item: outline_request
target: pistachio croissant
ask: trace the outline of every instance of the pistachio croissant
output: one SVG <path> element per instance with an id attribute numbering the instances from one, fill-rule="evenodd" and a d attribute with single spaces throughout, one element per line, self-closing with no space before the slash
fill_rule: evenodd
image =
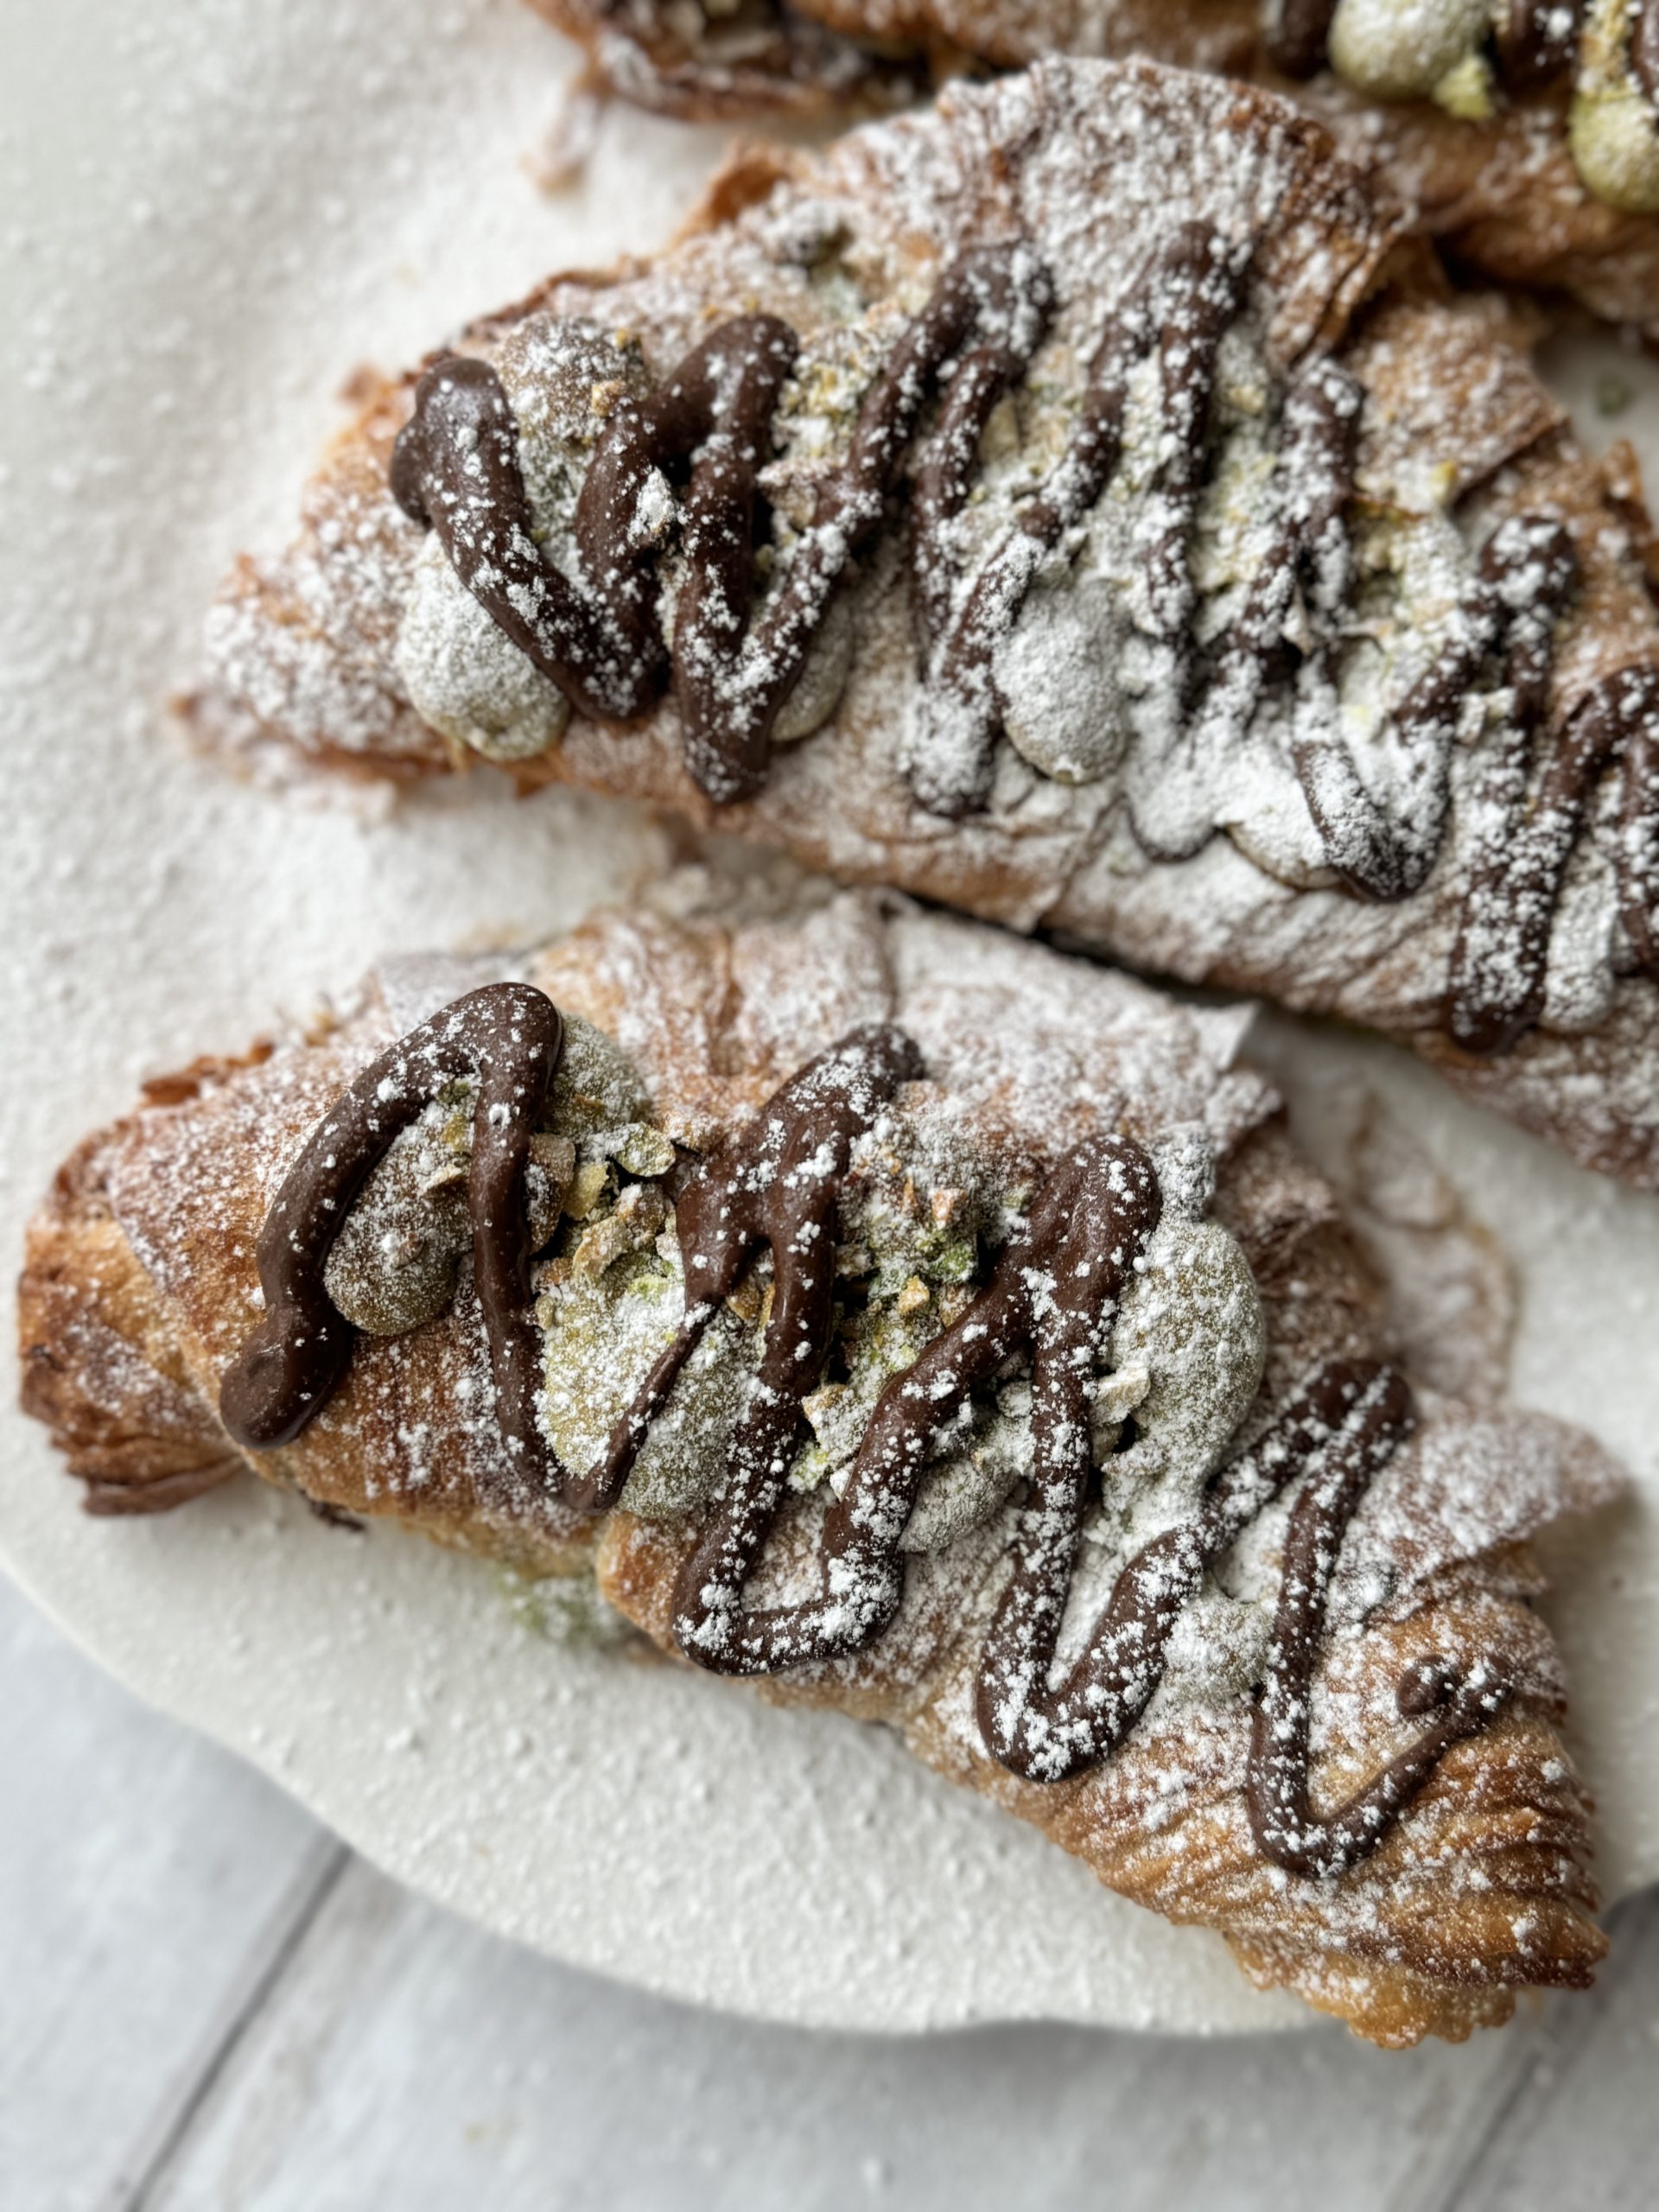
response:
<path id="1" fill-rule="evenodd" d="M 212 617 L 213 677 L 190 709 L 205 742 L 391 778 L 499 761 L 526 785 L 562 779 L 640 798 L 779 844 L 841 876 L 886 881 L 1011 923 L 1066 931 L 1143 967 L 1360 1021 L 1411 1042 L 1470 1095 L 1643 1187 L 1659 1185 L 1659 624 L 1647 586 L 1648 528 L 1627 454 L 1590 462 L 1488 303 L 1450 302 L 1319 128 L 1263 94 L 1152 67 L 1053 61 L 808 156 L 756 149 L 739 156 L 672 249 L 605 276 L 560 278 L 374 401 L 309 490 L 302 534 L 280 562 L 239 568 Z"/>
<path id="2" fill-rule="evenodd" d="M 540 1575 L 594 1576 L 604 1599 L 678 1661 L 893 1727 L 925 1763 L 1035 1824 L 1127 1897 L 1224 1933 L 1246 1972 L 1393 2044 L 1502 2020 L 1522 1986 L 1583 1986 L 1599 1956 L 1584 1793 L 1558 1735 L 1566 1695 L 1527 1537 L 1548 1518 L 1599 1504 L 1618 1479 L 1592 1445 L 1549 1420 L 1455 1401 L 1411 1378 L 1382 1296 L 1325 1185 L 1293 1152 L 1271 1088 L 1237 1060 L 1238 1015 L 1175 1005 L 1122 976 L 896 899 L 805 892 L 787 913 L 610 912 L 521 961 L 394 963 L 332 1024 L 232 1061 L 200 1063 L 73 1154 L 31 1231 L 20 1300 L 25 1395 L 102 1512 L 168 1508 L 248 1466 L 333 1512 L 387 1519 Z"/>

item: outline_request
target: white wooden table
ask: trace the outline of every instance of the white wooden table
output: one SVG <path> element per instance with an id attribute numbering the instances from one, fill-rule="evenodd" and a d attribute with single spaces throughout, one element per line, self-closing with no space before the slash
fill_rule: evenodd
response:
<path id="1" fill-rule="evenodd" d="M 1180 2043 L 1060 2028 L 1002 2030 L 903 2042 L 779 2030 L 690 2012 L 560 1968 L 484 1935 L 402 1892 L 232 1757 L 137 1706 L 0 1582 L 0 2206 L 11 2212 L 420 2212 L 435 2207 L 639 2209 L 1025 2206 L 1414 2212 L 1651 2208 L 1659 2194 L 1659 1894 L 1615 1915 L 1613 1957 L 1591 1999 L 1553 2001 L 1502 2034 L 1398 2056 L 1370 2052 L 1335 2030 L 1255 2043 Z"/>

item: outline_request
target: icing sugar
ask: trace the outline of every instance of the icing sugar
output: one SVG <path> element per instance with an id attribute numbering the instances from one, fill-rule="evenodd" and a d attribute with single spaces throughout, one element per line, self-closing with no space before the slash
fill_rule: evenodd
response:
<path id="1" fill-rule="evenodd" d="M 358 359 L 408 359 L 485 297 L 515 296 L 551 262 L 593 261 L 665 232 L 718 138 L 613 118 L 582 196 L 550 210 L 512 168 L 545 120 L 550 41 L 523 10 L 417 0 L 373 20 L 309 0 L 276 11 L 217 0 L 186 16 L 97 8 L 60 54 L 49 22 L 14 55 L 16 128 L 0 151 L 13 223 L 4 492 L 29 528 L 0 542 L 0 669 L 13 781 L 5 822 L 5 1027 L 12 1057 L 0 1176 L 10 1251 L 71 1135 L 126 1107 L 137 1077 L 346 988 L 387 947 L 532 941 L 664 862 L 665 844 L 630 810 L 563 796 L 527 807 L 475 777 L 465 806 L 283 807 L 177 756 L 143 706 L 192 672 L 198 610 L 232 550 L 283 528 L 295 481 L 330 421 L 323 396 Z M 403 1879 L 497 1928 L 594 1967 L 698 2000 L 847 2026 L 902 2028 L 1036 2013 L 1195 2030 L 1281 2023 L 1295 2010 L 1251 1993 L 1207 1939 L 1120 1904 L 1059 1853 L 831 1716 L 773 1713 L 661 1669 L 610 1664 L 525 1634 L 475 1561 L 374 1533 L 348 1539 L 252 1483 L 147 1529 L 88 1527 L 36 1432 L 7 1408 L 6 1563 L 102 1661 L 156 1703 L 234 1744 Z M 1651 1436 L 1642 1338 L 1647 1212 L 1519 1136 L 1452 1108 L 1426 1077 L 1402 1109 L 1433 1133 L 1527 1257 L 1528 1389 L 1606 1426 L 1645 1468 Z M 1613 1886 L 1653 1876 L 1651 1701 L 1630 1702 L 1630 1670 L 1652 1680 L 1630 1608 L 1646 1568 L 1632 1538 L 1611 1599 L 1593 1567 L 1554 1611 L 1570 1630 L 1580 1713 L 1608 1715 L 1594 1757 Z M 482 976 L 410 963 L 399 952 L 392 1027 L 405 1027 Z M 270 249 L 251 270 L 245 243 L 256 215 Z M 627 1834 L 630 1879 L 617 1883 L 615 1840 Z M 995 1911 L 1001 1948 L 977 1940 Z"/>

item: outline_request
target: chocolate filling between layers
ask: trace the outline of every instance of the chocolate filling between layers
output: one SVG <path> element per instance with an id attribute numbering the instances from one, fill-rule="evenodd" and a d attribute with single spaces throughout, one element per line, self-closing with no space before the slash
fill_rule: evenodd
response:
<path id="1" fill-rule="evenodd" d="M 323 1288 L 328 1249 L 367 1175 L 439 1089 L 465 1075 L 478 1082 L 468 1198 L 499 1421 L 517 1494 L 531 1480 L 579 1509 L 599 1512 L 618 1500 L 639 1447 L 718 1306 L 736 1290 L 762 1244 L 773 1258 L 772 1309 L 722 1489 L 676 1580 L 672 1632 L 687 1658 L 720 1674 L 764 1675 L 846 1656 L 869 1647 L 893 1621 L 905 1592 L 901 1541 L 939 1426 L 1015 1357 L 1031 1357 L 1034 1471 L 1014 1516 L 1008 1572 L 979 1658 L 975 1707 L 988 1750 L 1005 1768 L 1033 1782 L 1058 1782 L 1096 1764 L 1126 1739 L 1164 1678 L 1172 1630 L 1205 1573 L 1268 1503 L 1298 1478 L 1267 1668 L 1253 1721 L 1247 1795 L 1254 1834 L 1264 1855 L 1296 1874 L 1334 1878 L 1372 1850 L 1452 1745 L 1489 1724 L 1512 1692 L 1499 1668 L 1414 1667 L 1396 1693 L 1402 1715 L 1433 1716 L 1416 1742 L 1328 1814 L 1311 1806 L 1310 1700 L 1325 1633 L 1325 1603 L 1348 1521 L 1415 1420 L 1404 1378 L 1378 1362 L 1327 1362 L 1262 1436 L 1213 1478 L 1192 1521 L 1149 1542 L 1123 1567 L 1077 1662 L 1052 1680 L 1093 1466 L 1087 1391 L 1123 1291 L 1162 1211 L 1157 1173 L 1143 1150 L 1121 1136 L 1085 1143 L 1059 1163 L 969 1307 L 884 1389 L 820 1536 L 818 1595 L 756 1611 L 743 1594 L 783 1506 L 792 1443 L 830 1348 L 837 1209 L 854 1144 L 923 1063 L 912 1039 L 890 1024 L 858 1030 L 810 1063 L 691 1177 L 676 1202 L 686 1294 L 683 1321 L 591 1470 L 572 1477 L 545 1443 L 537 1416 L 540 1348 L 531 1301 L 525 1176 L 531 1133 L 560 1057 L 563 1025 L 550 1001 L 530 986 L 500 983 L 460 999 L 380 1055 L 346 1090 L 302 1149 L 262 1227 L 257 1251 L 267 1313 L 223 1379 L 220 1412 L 237 1441 L 259 1450 L 292 1441 L 344 1380 L 353 1334 Z"/>
<path id="2" fill-rule="evenodd" d="M 1355 895 L 1395 902 L 1421 889 L 1446 839 L 1452 754 L 1467 695 L 1490 663 L 1515 696 L 1511 726 L 1479 793 L 1484 831 L 1462 908 L 1444 1014 L 1453 1040 L 1473 1052 L 1504 1050 L 1541 1016 L 1554 912 L 1598 778 L 1616 765 L 1625 780 L 1618 868 L 1621 915 L 1638 968 L 1659 973 L 1659 667 L 1630 666 L 1599 679 L 1563 715 L 1541 772 L 1535 762 L 1548 713 L 1554 626 L 1578 582 L 1568 533 L 1542 515 L 1510 518 L 1489 539 L 1436 658 L 1392 709 L 1393 741 L 1407 771 L 1391 804 L 1370 791 L 1339 730 L 1338 656 L 1352 624 L 1354 562 L 1347 524 L 1363 391 L 1337 362 L 1316 359 L 1289 385 L 1281 418 L 1274 529 L 1230 631 L 1205 654 L 1194 648 L 1192 537 L 1209 447 L 1218 345 L 1244 305 L 1249 261 L 1207 223 L 1192 221 L 1155 251 L 1106 324 L 1065 453 L 969 578 L 960 576 L 950 528 L 970 497 L 988 415 L 1027 367 L 1052 305 L 1052 282 L 1026 245 L 982 247 L 950 265 L 864 396 L 846 460 L 818 484 L 813 516 L 758 617 L 753 613 L 757 485 L 771 423 L 799 341 L 777 316 L 746 315 L 717 327 L 648 398 L 621 400 L 596 444 L 575 507 L 579 575 L 567 577 L 536 545 L 512 407 L 494 369 L 478 359 L 442 357 L 423 375 L 391 461 L 392 492 L 411 517 L 435 529 L 459 579 L 512 641 L 592 720 L 627 724 L 652 710 L 671 680 L 690 775 L 717 804 L 752 796 L 766 780 L 772 731 L 842 580 L 880 532 L 908 448 L 918 442 L 908 531 L 911 598 L 922 683 L 908 774 L 919 804 L 950 818 L 987 804 L 1003 714 L 994 663 L 1046 559 L 1101 499 L 1120 465 L 1131 373 L 1156 355 L 1164 425 L 1146 562 L 1150 644 L 1177 707 L 1160 734 L 1141 733 L 1127 810 L 1138 842 L 1156 860 L 1188 858 L 1215 832 L 1214 762 L 1243 739 L 1272 684 L 1290 689 L 1290 755 L 1328 865 Z M 669 653 L 657 610 L 656 550 L 639 525 L 645 485 L 656 471 L 684 477 L 678 540 L 685 569 Z M 1299 656 L 1284 634 L 1299 594 L 1314 638 Z M 925 407 L 938 394 L 936 422 L 920 435 Z"/>

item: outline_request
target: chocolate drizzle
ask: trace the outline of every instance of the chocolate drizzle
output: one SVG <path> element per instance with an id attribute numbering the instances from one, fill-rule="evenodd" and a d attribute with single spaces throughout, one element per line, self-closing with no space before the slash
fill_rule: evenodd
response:
<path id="1" fill-rule="evenodd" d="M 1249 259 L 1205 222 L 1188 221 L 1150 257 L 1107 321 L 1064 455 L 968 579 L 961 575 L 953 527 L 970 496 L 988 417 L 1030 361 L 1051 303 L 1049 280 L 1026 246 L 983 247 L 951 264 L 865 394 L 845 461 L 818 484 L 811 518 L 758 613 L 753 607 L 759 468 L 798 340 L 776 316 L 745 315 L 715 327 L 652 397 L 620 400 L 597 444 L 576 503 L 577 578 L 563 575 L 536 545 L 511 406 L 493 367 L 448 356 L 426 371 L 392 457 L 391 486 L 406 510 L 438 531 L 458 576 L 510 637 L 590 717 L 624 723 L 648 712 L 671 677 L 690 773 L 717 802 L 752 795 L 766 779 L 772 734 L 841 582 L 880 530 L 906 451 L 917 444 L 907 557 L 922 681 L 907 771 L 920 804 L 953 817 L 986 804 L 1004 717 L 994 663 L 1044 564 L 1103 496 L 1121 461 L 1130 377 L 1156 353 L 1163 429 L 1145 537 L 1142 639 L 1175 709 L 1141 715 L 1126 798 L 1136 839 L 1156 859 L 1188 858 L 1215 832 L 1216 762 L 1244 741 L 1271 683 L 1290 683 L 1289 753 L 1328 865 L 1359 896 L 1398 901 L 1422 887 L 1446 841 L 1452 755 L 1470 692 L 1493 660 L 1511 702 L 1476 801 L 1482 829 L 1454 956 L 1446 1014 L 1454 1040 L 1472 1052 L 1503 1050 L 1541 1014 L 1554 906 L 1598 775 L 1620 766 L 1627 800 L 1619 860 L 1624 929 L 1640 966 L 1656 967 L 1659 675 L 1637 669 L 1605 680 L 1569 713 L 1558 743 L 1535 773 L 1549 696 L 1554 628 L 1578 581 L 1572 539 L 1559 523 L 1523 515 L 1497 526 L 1435 658 L 1397 704 L 1376 742 L 1395 769 L 1387 803 L 1372 791 L 1344 734 L 1337 688 L 1355 582 L 1349 526 L 1363 391 L 1339 364 L 1318 359 L 1290 385 L 1281 414 L 1274 524 L 1237 615 L 1215 648 L 1195 649 L 1191 542 L 1208 446 L 1218 346 L 1244 303 Z M 678 541 L 684 571 L 669 656 L 658 616 L 651 488 L 663 473 L 683 480 Z M 1300 601 L 1312 639 L 1299 653 L 1286 643 Z M 938 393 L 936 421 L 919 438 L 925 408 Z"/>
<path id="2" fill-rule="evenodd" d="M 1344 1530 L 1370 1484 L 1415 1422 L 1410 1394 L 1402 1378 L 1389 1369 L 1363 1363 L 1345 1363 L 1326 1368 L 1274 1436 L 1293 1459 L 1306 1452 L 1314 1468 L 1295 1504 L 1284 1544 L 1281 1591 L 1267 1672 L 1254 1714 L 1247 1788 L 1253 1830 L 1264 1853 L 1292 1872 L 1325 1878 L 1337 1877 L 1372 1849 L 1453 1744 L 1483 1729 L 1507 1701 L 1513 1686 L 1496 1665 L 1483 1662 L 1465 1679 L 1438 1661 L 1412 1667 L 1398 1686 L 1396 1702 L 1402 1717 L 1435 1716 L 1414 1744 L 1328 1815 L 1313 1813 L 1309 1786 L 1309 1740 L 1313 1682 L 1323 1637 L 1325 1602 Z"/>
<path id="3" fill-rule="evenodd" d="M 1241 303 L 1245 262 L 1208 223 L 1190 222 L 1153 257 L 1107 328 L 1092 361 L 1076 427 L 1058 466 L 993 550 L 963 600 L 961 612 L 925 658 L 924 724 L 910 772 L 918 801 L 931 812 L 957 817 L 985 805 L 1003 712 L 992 668 L 996 645 L 1011 631 L 1046 556 L 1101 498 L 1121 459 L 1129 374 L 1156 346 L 1160 363 L 1165 411 L 1154 532 L 1146 548 L 1148 605 L 1156 637 L 1187 666 L 1186 634 L 1195 596 L 1186 552 L 1205 454 L 1217 349 Z M 950 559 L 935 531 L 918 541 L 920 558 L 937 578 L 950 579 Z M 948 580 L 929 588 L 947 605 L 951 589 Z M 956 505 L 967 497 L 965 476 Z"/>
<path id="4" fill-rule="evenodd" d="M 772 418 L 799 348 L 794 331 L 773 315 L 744 315 L 718 326 L 649 398 L 620 400 L 598 442 L 578 499 L 575 525 L 582 580 L 573 582 L 543 556 L 534 540 L 511 406 L 493 368 L 480 360 L 442 357 L 423 373 L 391 461 L 391 490 L 407 513 L 436 529 L 459 577 L 518 647 L 590 718 L 613 723 L 638 720 L 658 702 L 670 664 L 654 603 L 654 548 L 640 521 L 653 474 L 690 468 L 680 513 L 687 578 L 676 612 L 671 671 L 689 771 L 708 796 L 721 804 L 752 795 L 766 779 L 771 733 L 844 573 L 879 532 L 898 469 L 944 369 L 969 346 L 978 377 L 992 364 L 1003 386 L 1015 378 L 1036 345 L 1048 307 L 1047 279 L 1025 247 L 978 249 L 951 264 L 864 397 L 846 462 L 818 486 L 814 513 L 779 587 L 752 625 L 756 481 Z"/>
<path id="5" fill-rule="evenodd" d="M 327 1298 L 323 1274 L 329 1250 L 365 1179 L 397 1136 L 446 1085 L 468 1076 L 477 1080 L 467 1198 L 474 1226 L 474 1278 L 487 1332 L 499 1431 L 517 1479 L 538 1484 L 554 1465 L 536 1415 L 542 1385 L 540 1343 L 531 1311 L 525 1176 L 531 1135 L 563 1049 L 563 1022 L 550 1000 L 531 987 L 505 982 L 471 992 L 418 1026 L 376 1059 L 342 1094 L 294 1161 L 260 1231 L 256 1252 L 265 1313 L 221 1382 L 220 1415 L 231 1436 L 248 1449 L 269 1449 L 292 1442 L 344 1379 L 356 1332 Z"/>
<path id="6" fill-rule="evenodd" d="M 1541 1014 L 1553 921 L 1564 879 L 1596 786 L 1610 763 L 1619 762 L 1624 785 L 1619 859 L 1621 918 L 1638 969 L 1659 976 L 1659 670 L 1638 665 L 1605 678 L 1580 702 L 1529 791 L 1530 728 L 1519 719 L 1506 744 L 1495 749 L 1481 792 L 1484 829 L 1453 957 L 1447 1016 L 1453 1039 L 1470 1052 L 1488 1053 L 1508 1049 Z"/>
<path id="7" fill-rule="evenodd" d="M 1352 888 L 1377 899 L 1399 899 L 1421 889 L 1443 844 L 1449 807 L 1451 760 L 1467 698 L 1485 660 L 1498 658 L 1511 696 L 1506 741 L 1493 748 L 1507 761 L 1529 760 L 1534 734 L 1547 707 L 1553 667 L 1553 629 L 1577 580 L 1578 562 L 1567 531 L 1552 520 L 1527 517 L 1501 523 L 1483 549 L 1478 568 L 1437 657 L 1409 690 L 1395 721 L 1397 741 L 1407 762 L 1408 801 L 1385 817 L 1363 785 L 1349 753 L 1336 744 L 1323 744 L 1316 772 L 1304 772 L 1305 788 L 1332 861 Z"/>
<path id="8" fill-rule="evenodd" d="M 1567 76 L 1575 67 L 1586 0 L 1508 0 L 1507 8 L 1495 13 L 1495 41 L 1501 80 L 1511 93 L 1518 96 L 1543 88 Z M 1644 90 L 1653 99 L 1655 88 L 1642 73 L 1639 47 L 1648 22 L 1648 10 L 1639 12 L 1631 54 Z"/>
<path id="9" fill-rule="evenodd" d="M 1449 1668 L 1414 1669 L 1401 1683 L 1397 1700 L 1402 1714 L 1436 1717 L 1413 1745 L 1328 1815 L 1312 1812 L 1309 1770 L 1310 1697 L 1324 1637 L 1325 1601 L 1346 1528 L 1369 1486 L 1414 1427 L 1414 1408 L 1403 1377 L 1375 1362 L 1329 1362 L 1259 1440 L 1213 1478 L 1193 1519 L 1152 1541 L 1122 1568 L 1080 1655 L 1057 1685 L 1052 1680 L 1055 1648 L 1067 1603 L 1079 1530 L 1083 1483 L 1075 1464 L 1057 1482 L 1039 1472 L 1020 1516 L 1011 1582 L 1000 1604 L 982 1656 L 976 1701 L 982 1735 L 998 1761 L 1031 1781 L 1061 1781 L 1110 1754 L 1141 1718 L 1163 1676 L 1171 1633 L 1205 1573 L 1270 1502 L 1299 1478 L 1306 1478 L 1289 1522 L 1268 1665 L 1253 1721 L 1247 1789 L 1253 1829 L 1263 1854 L 1299 1874 L 1335 1876 L 1369 1853 L 1453 1743 L 1483 1727 L 1506 1700 L 1510 1685 L 1490 1666 L 1464 1680 Z"/>
<path id="10" fill-rule="evenodd" d="M 1073 1154 L 1048 1178 L 1024 1232 L 1004 1249 L 988 1284 L 954 1326 L 935 1338 L 881 1394 L 844 1491 L 829 1510 L 823 1536 L 821 1593 L 807 1602 L 762 1611 L 744 1608 L 741 1594 L 783 1495 L 788 1453 L 738 1455 L 720 1503 L 678 1578 L 673 1631 L 686 1656 L 716 1672 L 742 1675 L 831 1659 L 859 1650 L 888 1625 L 903 1596 L 900 1541 L 916 1500 L 933 1433 L 1020 1350 L 1033 1353 L 1033 1433 L 1040 1485 L 1081 1490 L 1088 1476 L 1089 1438 L 1084 1392 L 1102 1335 L 1131 1267 L 1160 1216 L 1158 1184 L 1146 1156 L 1128 1141 L 1109 1138 Z M 794 1408 L 817 1376 L 798 1380 Z"/>
<path id="11" fill-rule="evenodd" d="M 1124 1288 L 1161 1215 L 1159 1180 L 1146 1154 L 1123 1137 L 1096 1139 L 1060 1161 L 968 1309 L 881 1392 L 844 1489 L 823 1516 L 816 1596 L 766 1608 L 746 1605 L 744 1594 L 782 1508 L 805 1397 L 819 1383 L 831 1344 L 838 1206 L 854 1145 L 922 1064 L 912 1040 L 889 1024 L 857 1030 L 805 1067 L 679 1191 L 676 1219 L 684 1270 L 684 1319 L 591 1470 L 573 1478 L 548 1451 L 537 1419 L 541 1348 L 531 1311 L 524 1179 L 531 1130 L 560 1054 L 563 1026 L 549 1000 L 524 985 L 497 985 L 461 999 L 381 1055 L 345 1092 L 294 1163 L 257 1241 L 267 1315 L 224 1379 L 220 1411 L 233 1437 L 251 1449 L 290 1442 L 343 1378 L 353 1338 L 321 1287 L 327 1249 L 372 1166 L 438 1090 L 464 1074 L 479 1082 L 468 1192 L 501 1427 L 515 1469 L 582 1510 L 615 1504 L 645 1437 L 709 1323 L 765 1246 L 772 1260 L 771 1318 L 721 1489 L 674 1584 L 672 1632 L 688 1659 L 718 1674 L 762 1675 L 844 1658 L 868 1648 L 892 1624 L 904 1597 L 903 1540 L 940 1429 L 1014 1359 L 1030 1355 L 1033 1471 L 1013 1523 L 1007 1580 L 988 1627 L 976 1675 L 976 1713 L 991 1756 L 1023 1779 L 1056 1783 L 1099 1763 L 1125 1740 L 1163 1680 L 1173 1625 L 1211 1566 L 1273 1497 L 1306 1477 L 1289 1524 L 1272 1644 L 1253 1726 L 1248 1792 L 1253 1828 L 1263 1853 L 1297 1874 L 1337 1875 L 1371 1850 L 1452 1745 L 1486 1724 L 1510 1692 L 1491 1665 L 1463 1680 L 1444 1664 L 1414 1668 L 1398 1687 L 1401 1714 L 1433 1717 L 1414 1743 L 1327 1816 L 1310 1808 L 1309 1705 L 1324 1635 L 1325 1599 L 1349 1519 L 1415 1420 L 1403 1378 L 1374 1362 L 1329 1362 L 1259 1440 L 1211 1480 L 1192 1520 L 1150 1541 L 1122 1568 L 1077 1660 L 1052 1678 L 1094 1465 L 1089 1396 Z"/>
<path id="12" fill-rule="evenodd" d="M 721 1302 L 736 1290 L 759 1246 L 769 1248 L 774 1266 L 772 1313 L 753 1395 L 733 1445 L 728 1498 L 766 1489 L 774 1506 L 804 1396 L 816 1386 L 830 1344 L 837 1204 L 854 1139 L 867 1130 L 902 1083 L 921 1076 L 921 1058 L 911 1039 L 893 1027 L 877 1026 L 855 1032 L 803 1070 L 770 1101 L 755 1122 L 702 1167 L 677 1199 L 676 1217 L 683 1266 L 686 1307 L 680 1332 L 652 1369 L 593 1470 L 566 1484 L 571 1503 L 601 1510 L 617 1501 L 652 1421 Z"/>

